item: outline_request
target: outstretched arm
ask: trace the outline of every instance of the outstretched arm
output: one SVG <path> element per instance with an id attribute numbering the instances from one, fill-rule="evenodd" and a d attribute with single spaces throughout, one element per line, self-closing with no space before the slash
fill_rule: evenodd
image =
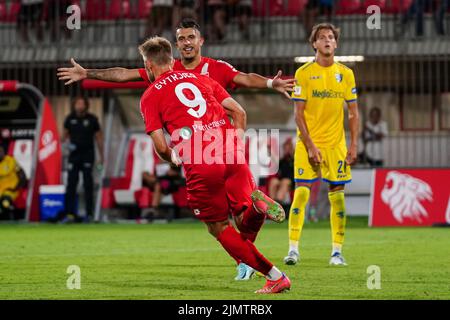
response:
<path id="1" fill-rule="evenodd" d="M 57 73 L 58 79 L 65 82 L 65 86 L 81 80 L 86 79 L 93 79 L 114 82 L 124 82 L 140 80 L 142 79 L 139 73 L 139 69 L 129 69 L 118 67 L 103 69 L 85 69 L 72 58 L 71 61 L 72 67 L 66 68 L 58 68 Z"/>
<path id="2" fill-rule="evenodd" d="M 281 79 L 282 71 L 278 71 L 277 75 L 272 79 L 267 78 L 255 73 L 241 73 L 236 75 L 233 80 L 237 85 L 250 88 L 272 88 L 277 91 L 285 95 L 289 100 L 290 96 L 289 92 L 292 92 L 295 84 L 295 79 Z"/>

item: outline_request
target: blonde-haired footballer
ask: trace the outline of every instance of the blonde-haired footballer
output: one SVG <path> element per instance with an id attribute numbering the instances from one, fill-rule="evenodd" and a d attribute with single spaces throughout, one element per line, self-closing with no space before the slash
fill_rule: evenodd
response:
<path id="1" fill-rule="evenodd" d="M 351 69 L 333 60 L 339 37 L 339 29 L 328 23 L 322 23 L 314 26 L 310 38 L 310 42 L 316 53 L 314 61 L 305 64 L 295 72 L 296 85 L 292 94 L 295 105 L 295 117 L 298 130 L 294 164 L 296 188 L 289 218 L 289 251 L 283 262 L 292 265 L 297 263 L 300 258 L 298 247 L 305 216 L 305 208 L 309 199 L 311 185 L 319 176 L 319 170 L 323 181 L 328 182 L 329 186 L 328 196 L 331 207 L 330 217 L 332 237 L 332 251 L 330 265 L 347 265 L 342 255 L 346 218 L 344 194 L 344 186 L 351 181 L 350 165 L 355 162 L 357 154 L 358 124 L 359 126 L 355 79 Z M 344 102 L 347 103 L 351 136 L 351 144 L 347 151 L 344 128 Z"/>

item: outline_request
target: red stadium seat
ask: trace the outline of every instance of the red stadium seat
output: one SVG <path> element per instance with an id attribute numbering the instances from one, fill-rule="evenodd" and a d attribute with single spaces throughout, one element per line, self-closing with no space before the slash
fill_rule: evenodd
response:
<path id="1" fill-rule="evenodd" d="M 129 19 L 131 16 L 131 11 L 130 0 L 111 0 L 110 3 L 108 14 L 108 19 L 113 20 L 122 18 Z"/>
<path id="2" fill-rule="evenodd" d="M 32 156 L 33 148 L 33 141 L 29 139 L 18 139 L 10 142 L 8 149 L 8 154 L 13 157 L 24 171 L 28 181 L 31 177 Z M 20 209 L 26 209 L 26 200 L 28 191 L 26 187 L 20 190 L 18 198 L 14 202 L 15 208 Z"/>
<path id="3" fill-rule="evenodd" d="M 274 16 L 298 16 L 303 10 L 307 4 L 308 0 L 289 0 L 287 4 L 282 0 L 278 0 L 266 2 L 267 1 L 253 0 L 253 9 L 254 15 L 259 16 L 267 16 L 265 15 Z"/>
<path id="4" fill-rule="evenodd" d="M 366 12 L 368 7 L 372 5 L 374 5 L 378 6 L 381 10 L 383 13 L 385 10 L 386 4 L 386 0 L 364 0 L 363 4 L 362 5 L 362 12 L 360 13 L 365 14 Z"/>
<path id="5" fill-rule="evenodd" d="M 86 20 L 102 20 L 106 19 L 107 15 L 107 5 L 105 0 L 88 0 L 90 1 L 86 1 L 86 6 L 84 16 Z"/>
<path id="6" fill-rule="evenodd" d="M 340 15 L 344 15 L 360 13 L 362 4 L 360 0 L 340 0 L 338 3 L 337 9 L 336 10 L 336 14 Z"/>
<path id="7" fill-rule="evenodd" d="M 142 186 L 142 173 L 145 171 L 156 172 L 156 166 L 160 161 L 158 157 L 153 150 L 152 140 L 144 134 L 133 134 L 129 140 L 125 169 L 125 173 L 123 177 L 115 177 L 109 179 L 107 185 L 104 186 L 102 192 L 102 208 L 112 208 L 117 205 L 137 205 L 138 208 L 143 209 L 151 206 L 153 194 L 148 188 Z M 180 208 L 188 206 L 187 201 L 187 194 L 186 187 L 184 186 L 179 188 L 177 192 L 173 193 L 171 198 L 172 204 Z"/>
<path id="8" fill-rule="evenodd" d="M 146 19 L 149 17 L 152 7 L 152 0 L 138 0 L 137 8 L 136 13 L 134 16 L 135 18 L 140 19 Z"/>
<path id="9" fill-rule="evenodd" d="M 5 0 L 0 0 L 0 22 L 5 22 L 7 17 L 7 8 Z"/>
<path id="10" fill-rule="evenodd" d="M 136 134 L 131 136 L 128 146 L 128 150 L 125 169 L 125 176 L 119 178 L 111 179 L 110 183 L 111 191 L 113 194 L 114 203 L 121 205 L 126 204 L 126 205 L 135 204 L 142 208 L 147 207 L 151 200 L 151 192 L 146 192 L 142 185 L 142 173 L 148 171 L 153 173 L 155 170 L 155 162 L 157 158 L 154 153 L 151 139 L 147 136 L 142 134 Z"/>

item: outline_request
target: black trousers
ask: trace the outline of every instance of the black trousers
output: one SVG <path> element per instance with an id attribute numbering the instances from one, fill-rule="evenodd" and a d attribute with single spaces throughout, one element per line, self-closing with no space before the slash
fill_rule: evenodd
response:
<path id="1" fill-rule="evenodd" d="M 91 217 L 93 216 L 94 205 L 93 182 L 93 166 L 94 162 L 93 159 L 69 159 L 68 172 L 68 183 L 66 191 L 66 195 L 65 200 L 66 204 L 66 212 L 74 214 L 76 209 L 76 192 L 79 180 L 79 173 L 81 170 L 83 177 L 83 182 L 85 198 L 86 210 L 86 214 Z"/>

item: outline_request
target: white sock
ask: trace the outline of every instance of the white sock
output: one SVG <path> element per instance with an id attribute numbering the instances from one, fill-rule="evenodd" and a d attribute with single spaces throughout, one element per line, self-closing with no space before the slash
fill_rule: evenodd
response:
<path id="1" fill-rule="evenodd" d="M 268 279 L 272 281 L 274 281 L 279 280 L 282 276 L 282 274 L 280 270 L 274 266 L 273 266 L 266 277 Z"/>
<path id="2" fill-rule="evenodd" d="M 298 249 L 299 243 L 298 241 L 289 240 L 289 251 L 293 251 L 298 253 Z"/>
<path id="3" fill-rule="evenodd" d="M 341 254 L 342 252 L 342 246 L 341 244 L 333 243 L 332 248 L 332 254 L 333 256 L 336 252 L 337 253 Z"/>

